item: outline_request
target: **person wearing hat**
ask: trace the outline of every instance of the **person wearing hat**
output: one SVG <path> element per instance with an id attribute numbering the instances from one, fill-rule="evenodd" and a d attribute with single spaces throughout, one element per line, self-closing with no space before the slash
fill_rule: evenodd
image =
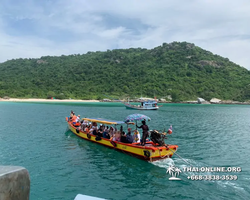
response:
<path id="1" fill-rule="evenodd" d="M 137 128 L 142 128 L 143 134 L 142 138 L 141 145 L 144 146 L 146 142 L 146 138 L 147 138 L 149 134 L 148 133 L 149 129 L 147 125 L 146 126 L 146 121 L 144 121 L 146 120 L 142 121 L 142 125 L 139 127 L 136 125 Z"/>

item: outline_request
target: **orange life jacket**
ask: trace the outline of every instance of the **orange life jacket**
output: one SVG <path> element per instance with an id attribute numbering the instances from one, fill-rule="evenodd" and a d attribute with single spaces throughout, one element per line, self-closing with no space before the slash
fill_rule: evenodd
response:
<path id="1" fill-rule="evenodd" d="M 77 117 L 78 116 L 74 115 L 71 120 L 72 122 L 76 122 L 77 118 Z"/>

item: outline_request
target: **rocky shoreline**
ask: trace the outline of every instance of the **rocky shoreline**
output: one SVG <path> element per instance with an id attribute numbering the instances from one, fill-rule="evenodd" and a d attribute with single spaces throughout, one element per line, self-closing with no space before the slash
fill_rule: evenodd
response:
<path id="1" fill-rule="evenodd" d="M 195 104 L 226 104 L 241 105 L 250 105 L 250 104 L 249 100 L 248 102 L 241 102 L 229 100 L 224 100 L 226 101 L 216 102 L 216 103 L 214 102 L 210 103 L 212 102 L 204 103 L 192 102 L 188 101 L 184 102 L 186 101 L 182 102 L 178 102 L 180 103 Z"/>
<path id="2" fill-rule="evenodd" d="M 214 98 L 213 98 L 209 101 L 207 101 L 201 98 L 199 98 L 195 101 L 184 101 L 176 102 L 168 101 L 164 99 L 162 99 L 158 100 L 158 103 L 171 103 L 188 104 L 228 104 L 245 105 L 250 105 L 250 100 L 246 102 L 242 102 L 230 100 L 222 100 Z M 102 99 L 104 100 L 100 100 L 100 102 L 126 102 L 126 100 L 118 100 Z M 139 99 L 133 99 L 135 100 L 130 100 L 130 102 L 134 102 L 138 103 L 142 101 Z M 150 99 L 153 100 L 155 99 Z"/>

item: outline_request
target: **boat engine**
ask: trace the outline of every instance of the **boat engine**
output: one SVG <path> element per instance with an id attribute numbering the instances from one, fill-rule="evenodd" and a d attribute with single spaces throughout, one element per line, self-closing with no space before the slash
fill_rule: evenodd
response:
<path id="1" fill-rule="evenodd" d="M 150 132 L 150 136 L 151 142 L 152 140 L 154 144 L 159 144 L 160 146 L 164 146 L 165 144 L 164 140 L 165 136 L 157 131 L 158 130 L 151 130 Z"/>

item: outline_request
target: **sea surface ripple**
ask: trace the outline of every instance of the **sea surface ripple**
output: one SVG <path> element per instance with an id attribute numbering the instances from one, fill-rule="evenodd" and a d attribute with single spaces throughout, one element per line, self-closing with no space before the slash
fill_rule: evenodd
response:
<path id="1" fill-rule="evenodd" d="M 78 193 L 108 199 L 134 200 L 147 199 L 153 200 L 170 199 L 231 199 L 243 200 L 250 199 L 249 183 L 250 179 L 250 162 L 249 158 L 250 148 L 250 106 L 244 105 L 201 105 L 165 104 L 157 111 L 138 111 L 126 109 L 119 103 L 26 103 L 0 102 L 0 165 L 13 165 L 25 167 L 30 172 L 31 185 L 30 200 L 73 200 Z M 176 155 L 169 159 L 149 163 L 122 153 L 88 141 L 82 140 L 68 130 L 65 119 L 72 109 L 83 117 L 98 117 L 117 120 L 122 120 L 128 115 L 134 113 L 142 113 L 152 118 L 148 124 L 150 129 L 167 130 L 171 124 L 174 130 L 165 142 L 169 144 L 177 144 L 179 147 Z M 170 176 L 166 171 L 171 164 L 179 168 L 188 167 L 241 167 L 242 171 L 227 174 L 238 176 L 238 180 L 228 181 L 195 181 L 186 178 L 192 175 L 213 175 L 213 172 L 198 173 L 182 171 L 179 176 L 182 181 L 169 181 Z"/>

